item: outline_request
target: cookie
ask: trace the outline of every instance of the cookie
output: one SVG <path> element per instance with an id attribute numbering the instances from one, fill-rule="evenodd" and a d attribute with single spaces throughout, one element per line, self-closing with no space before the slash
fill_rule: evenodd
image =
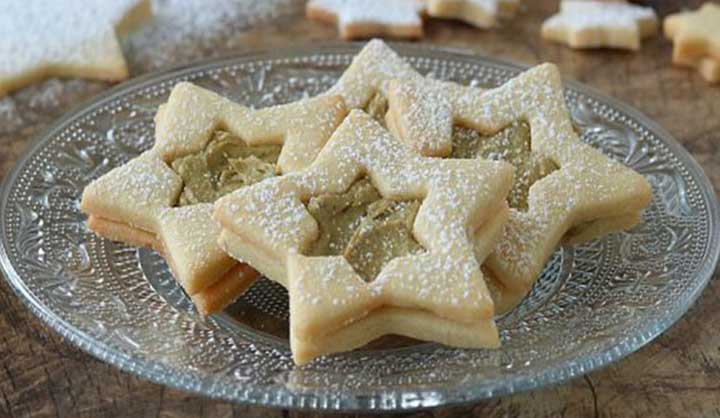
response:
<path id="1" fill-rule="evenodd" d="M 294 360 L 301 365 L 320 355 L 356 348 L 381 335 L 392 333 L 464 347 L 493 347 L 498 345 L 498 335 L 493 320 L 493 302 L 484 281 L 479 262 L 486 254 L 478 254 L 474 240 L 492 241 L 500 235 L 507 212 L 505 197 L 512 183 L 512 168 L 508 163 L 478 160 L 447 160 L 421 157 L 397 141 L 370 116 L 359 110 L 353 110 L 336 131 L 316 160 L 306 169 L 241 189 L 220 199 L 215 205 L 214 215 L 223 228 L 219 242 L 227 252 L 287 287 L 290 300 L 290 341 Z"/>
<path id="2" fill-rule="evenodd" d="M 641 45 L 641 40 L 657 33 L 657 17 L 652 8 L 617 2 L 609 2 L 581 0 L 562 0 L 559 13 L 548 18 L 542 25 L 541 34 L 544 39 L 565 44 L 573 48 L 611 48 L 633 50 L 638 50 Z"/>
<path id="3" fill-rule="evenodd" d="M 121 0 L 106 2 L 73 0 L 60 2 L 56 1 L 28 0 L 7 2 L 0 14 L 0 71 L 0 97 L 38 80 L 51 76 L 76 77 L 113 81 L 122 80 L 128 78 L 128 70 L 117 36 L 122 36 L 152 16 L 151 0 Z"/>
<path id="4" fill-rule="evenodd" d="M 423 35 L 422 22 L 422 14 L 426 7 L 425 0 L 388 0 L 384 1 L 370 0 L 310 0 L 306 6 L 306 14 L 308 18 L 330 23 L 337 25 L 340 35 L 343 39 L 354 39 L 367 38 L 375 36 L 386 36 L 398 38 L 419 38 Z"/>
<path id="5" fill-rule="evenodd" d="M 201 313 L 208 314 L 221 309 L 241 294 L 258 276 L 257 272 L 227 256 L 216 243 L 220 228 L 211 218 L 212 203 L 222 195 L 270 177 L 302 168 L 312 161 L 346 114 L 342 98 L 335 96 L 325 96 L 258 110 L 249 109 L 190 83 L 180 83 L 174 87 L 166 104 L 161 107 L 156 118 L 156 141 L 152 149 L 94 181 L 84 189 L 80 207 L 89 217 L 88 227 L 100 235 L 135 245 L 152 247 L 162 254 L 168 262 L 178 282 L 193 300 Z"/>
<path id="6" fill-rule="evenodd" d="M 673 63 L 678 65 L 696 68 L 707 81 L 714 82 L 720 82 L 720 34 L 718 30 L 720 23 L 720 5 L 712 3 L 706 3 L 697 11 L 679 13 L 667 16 L 664 21 L 664 31 L 667 38 L 672 40 L 674 45 L 673 54 Z"/>
<path id="7" fill-rule="evenodd" d="M 516 181 L 510 194 L 511 213 L 504 234 L 483 264 L 499 287 L 499 310 L 510 308 L 525 295 L 541 272 L 546 262 L 564 238 L 574 242 L 581 242 L 612 232 L 629 228 L 641 221 L 641 211 L 651 202 L 651 189 L 644 177 L 624 166 L 611 160 L 590 146 L 581 142 L 574 129 L 565 105 L 559 72 L 553 64 L 544 64 L 533 68 L 497 88 L 485 91 L 472 87 L 439 88 L 435 84 L 400 80 L 391 82 L 388 90 L 389 108 L 387 115 L 389 129 L 405 143 L 417 139 L 436 142 L 429 149 L 446 151 L 445 158 L 486 158 L 506 160 L 516 166 Z"/>
<path id="8" fill-rule="evenodd" d="M 432 17 L 441 18 L 449 18 L 462 20 L 479 28 L 489 28 L 498 25 L 498 17 L 503 18 L 510 18 L 514 17 L 520 5 L 520 0 L 428 0 L 428 15 Z"/>

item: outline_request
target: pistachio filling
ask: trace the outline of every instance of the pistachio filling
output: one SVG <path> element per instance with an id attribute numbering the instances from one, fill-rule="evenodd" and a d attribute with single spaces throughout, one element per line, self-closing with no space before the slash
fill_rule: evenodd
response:
<path id="1" fill-rule="evenodd" d="M 183 179 L 183 189 L 179 199 L 178 206 L 183 206 L 201 203 L 211 203 L 223 196 L 241 187 L 248 186 L 275 175 L 275 168 L 281 149 L 280 145 L 249 146 L 239 138 L 223 130 L 218 130 L 213 135 L 204 150 L 177 159 L 172 162 L 171 167 Z"/>
<path id="2" fill-rule="evenodd" d="M 383 96 L 380 92 L 376 92 L 368 102 L 363 110 L 384 127 L 385 127 L 385 116 L 388 110 L 388 102 L 387 98 Z"/>
<path id="3" fill-rule="evenodd" d="M 358 274 L 367 282 L 373 281 L 391 259 L 424 251 L 423 247 L 417 242 L 412 233 L 413 225 L 421 203 L 419 200 L 397 201 L 383 198 L 367 177 L 356 181 L 345 193 L 330 193 L 311 198 L 306 207 L 318 224 L 320 233 L 318 238 L 305 253 L 310 256 L 324 256 L 343 255 Z"/>
<path id="4" fill-rule="evenodd" d="M 473 129 L 457 126 L 453 130 L 453 150 L 449 158 L 482 158 L 506 161 L 515 167 L 514 183 L 507 199 L 510 207 L 522 210 L 527 210 L 529 189 L 534 183 L 558 169 L 557 165 L 551 160 L 531 150 L 531 136 L 529 123 L 522 121 L 517 121 L 502 130 L 489 136 L 484 135 Z"/>

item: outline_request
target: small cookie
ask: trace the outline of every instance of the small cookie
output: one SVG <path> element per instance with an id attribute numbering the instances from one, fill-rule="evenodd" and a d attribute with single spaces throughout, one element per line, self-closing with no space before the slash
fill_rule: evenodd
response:
<path id="1" fill-rule="evenodd" d="M 217 245 L 220 228 L 211 218 L 212 204 L 219 196 L 269 177 L 305 167 L 312 161 L 347 113 L 341 97 L 324 96 L 268 108 L 253 110 L 230 101 L 212 92 L 188 83 L 180 83 L 173 89 L 167 103 L 161 107 L 156 118 L 156 141 L 152 149 L 122 166 L 116 168 L 88 185 L 83 192 L 81 209 L 89 215 L 88 227 L 100 235 L 132 244 L 153 247 L 165 257 L 179 283 L 193 300 L 201 314 L 208 314 L 221 309 L 235 299 L 258 277 L 257 273 L 227 256 Z"/>
<path id="2" fill-rule="evenodd" d="M 497 25 L 498 17 L 503 18 L 511 18 L 515 16 L 520 4 L 520 0 L 428 0 L 428 15 L 432 17 L 459 19 L 480 28 L 489 28 Z"/>
<path id="3" fill-rule="evenodd" d="M 493 303 L 483 279 L 474 244 L 478 231 L 489 231 L 482 238 L 492 242 L 503 228 L 491 226 L 504 222 L 507 208 L 504 200 L 512 181 L 512 167 L 507 163 L 478 160 L 445 160 L 418 156 L 396 140 L 366 113 L 354 109 L 336 131 L 316 160 L 306 169 L 239 190 L 219 200 L 215 206 L 215 217 L 223 227 L 220 242 L 227 251 L 287 287 L 290 299 L 290 339 L 294 360 L 301 365 L 320 355 L 358 347 L 381 335 L 394 333 L 465 347 L 494 347 L 499 343 L 493 319 Z M 339 228 L 336 222 L 339 217 L 350 216 L 357 211 L 363 215 Z M 382 262 L 368 277 L 366 266 Z M 335 230 L 351 227 L 347 234 L 334 235 Z"/>
<path id="4" fill-rule="evenodd" d="M 0 75 L 0 97 L 12 91 L 49 76 L 78 77 L 112 81 L 122 80 L 128 78 L 128 71 L 117 36 L 121 36 L 152 16 L 151 0 L 118 0 L 107 2 L 73 0 L 61 1 L 26 0 L 5 2 L 0 17 Z"/>
<path id="5" fill-rule="evenodd" d="M 353 39 L 368 38 L 374 36 L 386 36 L 400 38 L 419 38 L 423 35 L 422 22 L 422 14 L 425 9 L 425 0 L 387 0 L 383 1 L 371 0 L 310 0 L 306 7 L 306 14 L 308 18 L 330 23 L 337 24 L 340 35 L 343 39 Z"/>
<path id="6" fill-rule="evenodd" d="M 484 264 L 500 285 L 505 300 L 497 304 L 506 307 L 514 305 L 526 294 L 563 238 L 578 242 L 634 226 L 641 218 L 640 213 L 651 201 L 651 187 L 642 175 L 611 160 L 590 146 L 581 142 L 574 129 L 565 105 L 559 72 L 554 65 L 545 64 L 533 68 L 497 88 L 483 91 L 472 87 L 440 88 L 433 84 L 400 80 L 390 83 L 388 125 L 395 135 L 404 142 L 411 143 L 417 138 L 423 141 L 436 141 L 429 149 L 449 151 L 443 156 L 471 158 L 480 157 L 507 160 L 516 166 L 516 183 L 510 196 L 517 195 L 519 199 L 511 200 L 511 213 L 504 235 Z M 462 147 L 471 149 L 461 155 Z M 458 137 L 461 132 L 468 138 Z"/>
<path id="7" fill-rule="evenodd" d="M 617 2 L 609 2 L 581 0 L 563 0 L 560 5 L 560 12 L 547 19 L 542 25 L 541 34 L 544 39 L 566 44 L 572 48 L 612 48 L 634 50 L 638 50 L 642 39 L 649 37 L 657 32 L 657 17 L 652 8 Z"/>
<path id="8" fill-rule="evenodd" d="M 691 12 L 683 12 L 667 16 L 664 21 L 664 31 L 667 38 L 672 40 L 674 45 L 673 56 L 673 63 L 698 69 L 701 74 L 708 82 L 720 82 L 720 29 L 720 5 L 712 3 L 705 3 L 699 10 Z"/>

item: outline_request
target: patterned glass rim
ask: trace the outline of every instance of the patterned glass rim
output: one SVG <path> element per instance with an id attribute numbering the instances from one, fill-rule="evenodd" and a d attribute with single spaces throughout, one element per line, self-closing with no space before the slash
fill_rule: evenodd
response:
<path id="1" fill-rule="evenodd" d="M 14 291 L 33 313 L 72 344 L 99 359 L 144 379 L 179 389 L 242 403 L 271 407 L 307 410 L 357 411 L 410 410 L 428 407 L 466 403 L 492 397 L 525 391 L 563 382 L 607 365 L 636 351 L 654 339 L 680 319 L 697 299 L 713 275 L 720 255 L 720 231 L 717 226 L 720 219 L 720 208 L 713 186 L 701 167 L 668 131 L 636 109 L 572 79 L 563 77 L 564 86 L 610 106 L 633 118 L 647 128 L 653 131 L 681 162 L 698 185 L 702 196 L 708 204 L 708 228 L 712 231 L 700 270 L 693 281 L 694 287 L 682 303 L 675 304 L 663 317 L 647 322 L 630 337 L 626 337 L 610 347 L 604 347 L 585 357 L 564 359 L 538 374 L 522 372 L 505 379 L 465 381 L 452 387 L 439 387 L 429 390 L 377 391 L 371 394 L 340 391 L 294 392 L 286 388 L 260 390 L 248 387 L 241 397 L 227 397 L 190 372 L 180 373 L 159 362 L 137 358 L 110 347 L 101 341 L 93 338 L 58 316 L 31 293 L 10 261 L 7 248 L 5 223 L 0 222 L 0 265 L 6 278 Z M 114 87 L 76 106 L 36 136 L 0 186 L 0 219 L 5 219 L 12 184 L 16 182 L 24 166 L 45 141 L 80 115 L 109 102 L 130 90 L 142 88 L 163 80 L 227 65 L 261 59 L 274 59 L 313 54 L 356 53 L 364 43 L 344 43 L 334 42 L 271 50 L 260 50 L 191 63 L 182 66 L 143 75 Z M 482 64 L 513 71 L 525 70 L 528 66 L 472 54 L 461 49 L 402 43 L 390 43 L 400 55 Z M 427 401 L 420 403 L 405 403 L 405 399 L 419 398 Z"/>

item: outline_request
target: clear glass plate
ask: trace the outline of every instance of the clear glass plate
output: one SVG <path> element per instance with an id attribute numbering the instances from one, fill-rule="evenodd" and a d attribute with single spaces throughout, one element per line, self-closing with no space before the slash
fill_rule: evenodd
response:
<path id="1" fill-rule="evenodd" d="M 393 337 L 384 338 L 359 351 L 322 358 L 303 368 L 293 366 L 287 341 L 287 295 L 283 288 L 263 278 L 245 296 L 224 313 L 204 320 L 195 312 L 157 254 L 101 239 L 85 229 L 85 218 L 77 208 L 84 185 L 152 145 L 153 116 L 176 82 L 186 79 L 245 104 L 258 107 L 287 102 L 324 91 L 334 83 L 360 46 L 347 44 L 244 55 L 142 77 L 118 87 L 59 120 L 38 139 L 5 182 L 1 202 L 0 257 L 8 281 L 33 312 L 71 342 L 103 360 L 155 382 L 211 396 L 260 405 L 327 410 L 403 410 L 476 400 L 556 383 L 587 372 L 629 354 L 659 334 L 684 314 L 710 279 L 718 258 L 718 204 L 710 183 L 698 165 L 668 133 L 636 111 L 575 82 L 566 83 L 566 100 L 584 140 L 645 175 L 654 187 L 654 200 L 641 227 L 583 245 L 558 249 L 522 306 L 498 320 L 503 346 L 497 350 L 465 350 Z M 424 74 L 465 84 L 496 86 L 519 73 L 523 68 L 456 52 L 397 44 L 396 49 Z"/>

